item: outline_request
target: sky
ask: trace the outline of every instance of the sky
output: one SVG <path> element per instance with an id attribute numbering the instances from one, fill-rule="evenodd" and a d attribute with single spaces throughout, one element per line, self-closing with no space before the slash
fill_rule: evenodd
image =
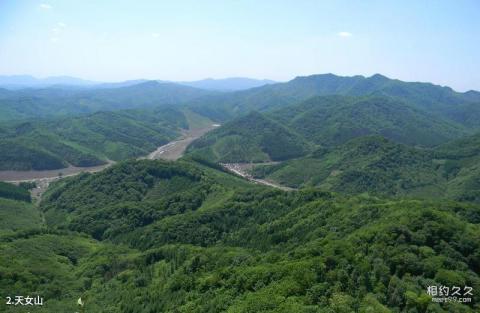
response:
<path id="1" fill-rule="evenodd" d="M 298 76 L 326 73 L 369 76 L 376 73 L 407 81 L 424 81 L 449 86 L 459 91 L 480 90 L 480 1 L 474 0 L 371 1 L 269 0 L 170 0 L 131 0 L 0 0 L 0 75 L 26 74 L 41 77 L 66 75 L 99 81 L 119 81 L 131 79 L 154 79 L 184 81 L 207 78 L 246 77 L 286 81 Z"/>

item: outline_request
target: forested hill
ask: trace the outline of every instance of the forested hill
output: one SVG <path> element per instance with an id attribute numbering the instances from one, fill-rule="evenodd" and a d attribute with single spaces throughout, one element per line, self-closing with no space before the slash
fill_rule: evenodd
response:
<path id="1" fill-rule="evenodd" d="M 339 95 L 356 96 L 367 96 L 372 95 L 392 97 L 405 102 L 417 109 L 426 110 L 441 117 L 469 127 L 480 127 L 478 123 L 480 119 L 480 100 L 479 93 L 474 91 L 463 93 L 456 92 L 449 88 L 427 83 L 407 82 L 391 79 L 378 74 L 368 77 L 361 76 L 345 77 L 328 74 L 322 74 L 303 77 L 298 77 L 288 82 L 269 85 L 238 92 L 204 97 L 193 100 L 193 106 L 196 111 L 210 117 L 224 120 L 252 110 L 265 111 L 300 102 L 316 96 Z"/>
<path id="2" fill-rule="evenodd" d="M 192 144 L 188 150 L 188 154 L 214 162 L 231 163 L 256 163 L 278 161 L 282 163 L 266 165 L 256 165 L 252 172 L 256 178 L 266 179 L 293 188 L 315 187 L 323 190 L 341 192 L 349 194 L 369 193 L 378 195 L 414 198 L 442 198 L 480 202 L 479 135 L 467 136 L 453 141 L 463 133 L 462 128 L 448 122 L 431 119 L 424 114 L 390 99 L 374 98 L 355 98 L 335 96 L 311 99 L 299 105 L 288 107 L 270 114 L 252 113 L 229 122 Z M 434 148 L 421 146 L 449 142 Z"/>
<path id="3" fill-rule="evenodd" d="M 85 301 L 85 312 L 267 312 L 271 313 L 392 312 L 477 312 L 479 300 L 477 292 L 469 304 L 432 302 L 426 287 L 433 285 L 480 287 L 480 224 L 480 207 L 469 204 L 414 200 L 400 201 L 362 196 L 350 197 L 312 190 L 286 192 L 252 184 L 220 171 L 185 160 L 174 162 L 144 161 L 122 162 L 98 174 L 86 174 L 61 180 L 49 190 L 40 207 L 47 221 L 46 225 L 34 214 L 16 230 L 9 228 L 15 220 L 25 218 L 24 212 L 32 213 L 28 203 L 8 202 L 8 209 L 17 211 L 9 225 L 1 225 L 0 248 L 0 293 L 14 295 L 34 292 L 42 295 L 47 302 L 37 312 L 66 312 L 78 310 L 76 304 L 79 297 Z M 13 312 L 17 310 L 1 302 L 0 311 Z"/>
<path id="4" fill-rule="evenodd" d="M 412 146 L 431 147 L 468 135 L 474 130 L 425 110 L 419 109 L 407 102 L 390 97 L 380 96 L 355 97 L 347 96 L 324 96 L 315 97 L 294 105 L 289 105 L 279 109 L 262 113 L 251 113 L 234 119 L 191 145 L 188 151 L 193 154 L 202 154 L 204 158 L 217 162 L 255 162 L 284 160 L 304 156 L 315 147 L 333 147 L 343 144 L 352 139 L 364 136 L 379 135 L 398 143 L 404 143 Z M 267 151 L 277 151 L 276 155 Z"/>
<path id="5" fill-rule="evenodd" d="M 80 89 L 56 88 L 9 90 L 0 90 L 0 146 L 4 152 L 0 157 L 0 170 L 57 169 L 67 165 L 86 166 L 102 164 L 108 159 L 119 160 L 144 154 L 176 137 L 183 118 L 173 111 L 193 110 L 205 117 L 232 122 L 196 143 L 192 149 L 201 145 L 205 158 L 216 161 L 254 161 L 283 160 L 307 155 L 313 145 L 331 146 L 341 144 L 355 137 L 377 134 L 400 143 L 423 146 L 435 146 L 479 131 L 480 105 L 478 92 L 458 93 L 449 88 L 423 83 L 410 83 L 389 79 L 381 75 L 345 77 L 326 74 L 298 78 L 286 83 L 271 84 L 243 91 L 219 93 L 176 84 L 149 81 L 108 88 Z M 264 118 L 245 116 L 252 109 L 265 113 Z M 116 111 L 137 108 L 136 114 Z M 39 117 L 51 119 L 47 122 L 38 121 Z M 241 119 L 232 121 L 235 116 Z"/>
<path id="6" fill-rule="evenodd" d="M 0 122 L 22 119 L 28 119 L 42 117 L 63 116 L 85 114 L 101 111 L 109 111 L 125 109 L 150 108 L 168 105 L 177 107 L 181 104 L 199 97 L 209 95 L 214 92 L 171 83 L 161 83 L 154 81 L 148 81 L 116 88 L 76 89 L 60 88 L 53 87 L 41 89 L 24 89 L 15 91 L 5 90 L 0 90 Z"/>
<path id="7" fill-rule="evenodd" d="M 304 157 L 273 165 L 258 166 L 252 171 L 257 178 L 265 178 L 290 187 L 316 187 L 323 190 L 334 191 L 350 194 L 367 193 L 371 194 L 413 198 L 444 198 L 465 201 L 480 202 L 480 172 L 478 166 L 480 159 L 480 154 L 476 153 L 478 149 L 478 135 L 463 139 L 432 149 L 417 148 L 395 143 L 379 136 L 370 136 L 353 139 L 342 145 L 329 148 L 323 147 Z"/>
<path id="8" fill-rule="evenodd" d="M 480 188 L 479 124 L 479 98 L 477 92 L 459 93 L 447 88 L 421 83 L 405 83 L 378 75 L 366 78 L 317 75 L 237 92 L 214 93 L 185 86 L 149 83 L 92 91 L 50 88 L 42 90 L 0 91 L 0 114 L 6 121 L 0 125 L 0 166 L 6 169 L 40 169 L 92 165 L 112 159 L 120 162 L 98 173 L 65 177 L 51 184 L 39 204 L 30 204 L 27 189 L 33 186 L 0 185 L 0 295 L 41 295 L 46 303 L 35 312 L 56 312 L 155 313 L 159 312 L 294 313 L 425 313 L 480 312 Z M 222 125 L 192 144 L 187 155 L 175 162 L 133 159 L 176 137 L 191 124 L 193 115 L 199 124 L 210 118 L 222 121 Z M 267 162 L 271 164 L 253 169 L 255 175 L 300 188 L 289 192 L 253 183 L 225 171 L 217 162 Z M 428 286 L 473 287 L 472 302 L 435 303 L 427 292 Z M 0 302 L 0 312 L 17 312 L 19 308 Z M 77 307 L 80 296 L 85 306 Z"/>
<path id="9" fill-rule="evenodd" d="M 207 134 L 203 137 L 196 141 L 189 147 L 188 151 L 195 156 L 203 158 L 213 162 L 254 162 L 277 161 L 298 157 L 304 155 L 309 151 L 311 147 L 305 139 L 286 128 L 276 121 L 260 113 L 253 112 L 245 116 L 238 118 Z"/>
<path id="10" fill-rule="evenodd" d="M 160 146 L 180 136 L 180 130 L 190 128 L 184 111 L 163 107 L 155 109 L 129 110 L 110 112 L 98 112 L 84 116 L 59 118 L 15 123 L 5 127 L 0 133 L 0 170 L 43 170 L 64 168 L 70 165 L 84 167 L 104 164 L 109 160 L 117 161 L 129 158 L 146 155 Z"/>
<path id="11" fill-rule="evenodd" d="M 350 139 L 361 136 L 374 134 L 383 136 L 398 142 L 411 145 L 428 146 L 435 146 L 453 139 L 459 138 L 469 133 L 468 128 L 451 120 L 440 117 L 436 114 L 429 111 L 420 109 L 408 102 L 385 96 L 351 97 L 338 96 L 329 96 L 325 97 L 315 97 L 298 104 L 289 106 L 272 112 L 271 117 L 315 143 L 330 146 L 343 143 Z"/>
<path id="12" fill-rule="evenodd" d="M 265 177 L 291 187 L 318 187 L 326 190 L 347 193 L 368 193 L 400 196 L 411 195 L 429 195 L 433 197 L 441 196 L 446 179 L 443 167 L 434 161 L 435 153 L 431 150 L 419 149 L 395 143 L 380 136 L 366 136 L 353 139 L 339 146 L 328 148 L 322 147 L 305 157 L 292 160 L 271 166 L 259 166 L 253 170 L 257 177 Z"/>
<path id="13" fill-rule="evenodd" d="M 263 86 L 235 92 L 216 92 L 173 83 L 142 80 L 115 84 L 107 84 L 102 87 L 85 89 L 52 87 L 40 89 L 24 89 L 15 91 L 0 89 L 0 121 L 28 118 L 90 113 L 101 110 L 113 110 L 151 107 L 161 105 L 187 105 L 198 113 L 213 119 L 224 121 L 236 116 L 248 113 L 252 110 L 265 111 L 300 102 L 316 96 L 343 95 L 356 97 L 373 95 L 391 97 L 408 103 L 414 108 L 428 111 L 441 117 L 468 127 L 477 127 L 480 119 L 480 97 L 478 92 L 472 91 L 464 93 L 456 92 L 449 88 L 426 83 L 405 82 L 388 78 L 381 75 L 344 77 L 331 74 L 323 74 L 296 78 L 286 83 L 270 83 Z"/>

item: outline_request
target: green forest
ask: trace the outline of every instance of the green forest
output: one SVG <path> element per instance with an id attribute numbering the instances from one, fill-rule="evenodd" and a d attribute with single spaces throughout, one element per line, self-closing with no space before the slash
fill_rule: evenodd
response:
<path id="1" fill-rule="evenodd" d="M 261 178 L 267 178 L 287 186 L 296 188 L 307 187 L 318 187 L 324 190 L 353 194 L 359 193 L 416 198 L 445 198 L 463 201 L 471 201 L 480 202 L 480 174 L 478 166 L 480 162 L 477 143 L 480 135 L 475 135 L 442 145 L 432 149 L 418 148 L 396 143 L 379 136 L 366 136 L 353 139 L 342 145 L 330 148 L 319 148 L 306 156 L 278 164 L 272 165 L 259 165 L 253 169 L 253 176 Z"/>
<path id="2" fill-rule="evenodd" d="M 198 156 L 209 160 L 213 162 L 263 162 L 272 160 L 277 161 L 286 160 L 304 155 L 310 150 L 310 145 L 305 139 L 284 127 L 279 123 L 257 112 L 253 112 L 234 120 L 213 131 L 210 132 L 189 146 L 189 150 L 194 156 Z"/>
<path id="3" fill-rule="evenodd" d="M 40 294 L 47 299 L 48 306 L 35 308 L 35 312 L 77 311 L 77 298 L 83 298 L 85 312 L 426 312 L 477 312 L 478 294 L 470 304 L 449 303 L 440 305 L 431 301 L 426 288 L 433 285 L 480 287 L 480 205 L 446 201 L 381 198 L 365 195 L 349 196 L 312 189 L 286 192 L 252 184 L 221 171 L 185 159 L 177 162 L 153 161 L 125 161 L 98 174 L 85 174 L 60 180 L 51 187 L 40 205 L 38 214 L 34 214 L 31 203 L 2 199 L 2 209 L 15 213 L 8 224 L 2 226 L 0 266 L 1 294 Z M 4 312 L 15 312 L 18 308 L 2 306 Z"/>
<path id="4" fill-rule="evenodd" d="M 69 166 L 86 167 L 105 164 L 109 161 L 118 161 L 134 157 L 144 156 L 158 147 L 180 136 L 181 130 L 189 128 L 186 116 L 182 111 L 170 108 L 156 108 L 139 110 L 105 111 L 93 113 L 88 115 L 19 122 L 9 126 L 0 135 L 0 148 L 3 152 L 0 156 L 0 170 L 47 170 L 64 168 Z"/>
<path id="5" fill-rule="evenodd" d="M 344 77 L 329 74 L 309 76 L 240 91 L 209 91 L 169 83 L 147 82 L 117 88 L 79 89 L 59 88 L 0 90 L 0 169 L 17 171 L 59 169 L 69 166 L 85 167 L 115 162 L 103 171 L 68 176 L 52 181 L 44 191 L 44 182 L 0 182 L 0 312 L 176 313 L 480 313 L 480 93 L 462 93 L 431 84 L 402 82 L 379 75 Z M 214 129 L 189 144 L 183 156 L 175 161 L 138 159 L 164 145 L 207 126 Z M 431 287 L 472 288 L 471 302 L 436 302 Z M 6 301 L 17 296 L 43 297 L 44 306 L 16 306 Z M 252 165 L 245 177 L 227 170 L 224 163 Z"/>

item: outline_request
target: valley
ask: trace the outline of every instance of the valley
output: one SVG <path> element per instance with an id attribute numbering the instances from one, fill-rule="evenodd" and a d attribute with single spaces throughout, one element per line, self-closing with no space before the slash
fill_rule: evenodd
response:
<path id="1" fill-rule="evenodd" d="M 213 129 L 220 126 L 219 124 L 213 124 L 203 128 L 187 130 L 183 131 L 181 138 L 173 141 L 165 145 L 158 147 L 155 151 L 151 152 L 148 156 L 141 158 L 153 159 L 176 160 L 180 158 L 184 153 L 188 146 L 194 141 Z"/>
<path id="2" fill-rule="evenodd" d="M 162 1 L 0 0 L 0 313 L 480 313 L 480 57 L 480 0 L 454 1 L 271 1 Z"/>
<path id="3" fill-rule="evenodd" d="M 0 124 L 0 178 L 16 184 L 0 183 L 0 294 L 37 292 L 45 297 L 48 305 L 36 311 L 44 313 L 78 311 L 77 298 L 83 298 L 87 312 L 127 312 L 131 313 L 184 312 L 273 313 L 394 312 L 478 312 L 478 294 L 473 295 L 471 304 L 434 303 L 426 291 L 429 285 L 471 286 L 480 290 L 480 184 L 479 123 L 474 121 L 480 101 L 476 93 L 462 94 L 439 86 L 402 82 L 384 77 L 339 77 L 328 75 L 316 75 L 244 90 L 220 93 L 153 83 L 91 91 L 9 91 L 5 108 L 30 116 Z M 67 100 L 65 116 L 50 112 L 47 103 L 58 105 Z M 17 100 L 38 93 L 38 102 L 24 101 L 19 107 Z M 78 114 L 78 104 L 88 100 L 86 112 Z M 40 110 L 30 107 L 33 102 L 47 106 Z M 0 306 L 0 311 L 14 312 L 13 308 Z"/>
<path id="4" fill-rule="evenodd" d="M 71 166 L 57 170 L 27 171 L 0 171 L 0 181 L 16 184 L 24 182 L 33 182 L 37 185 L 32 191 L 32 197 L 38 200 L 52 182 L 62 178 L 74 176 L 83 173 L 93 173 L 101 171 L 116 163 L 114 161 L 108 160 L 107 164 L 89 167 L 79 167 Z M 159 147 L 154 151 L 144 157 L 138 159 L 150 159 L 176 160 L 181 157 L 189 144 L 211 130 L 221 125 L 213 124 L 199 129 L 191 129 L 183 130 L 181 138 Z"/>

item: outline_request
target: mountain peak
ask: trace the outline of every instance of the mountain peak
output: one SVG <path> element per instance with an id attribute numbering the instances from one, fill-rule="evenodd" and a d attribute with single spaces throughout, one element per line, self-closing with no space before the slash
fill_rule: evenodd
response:
<path id="1" fill-rule="evenodd" d="M 371 79 L 376 80 L 380 80 L 385 81 L 387 80 L 391 80 L 389 78 L 385 76 L 378 73 L 375 74 L 368 78 Z"/>

